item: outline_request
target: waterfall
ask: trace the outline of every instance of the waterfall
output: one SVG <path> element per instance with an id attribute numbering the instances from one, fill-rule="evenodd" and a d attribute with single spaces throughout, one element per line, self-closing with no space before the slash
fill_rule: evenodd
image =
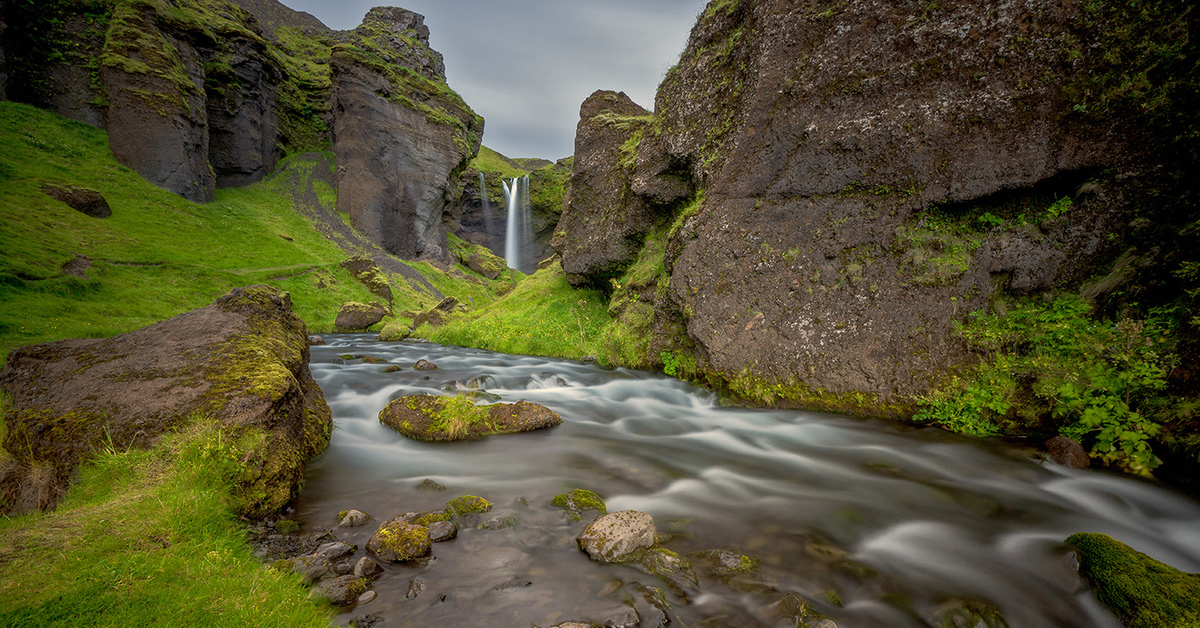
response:
<path id="1" fill-rule="evenodd" d="M 532 238 L 531 231 L 529 189 L 529 176 L 517 177 L 502 182 L 505 193 L 507 216 L 505 248 L 505 257 L 508 267 L 523 270 L 522 266 L 524 249 Z"/>

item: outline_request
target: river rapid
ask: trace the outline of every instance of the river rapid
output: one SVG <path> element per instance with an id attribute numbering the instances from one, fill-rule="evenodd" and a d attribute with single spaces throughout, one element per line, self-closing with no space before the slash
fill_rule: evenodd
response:
<path id="1" fill-rule="evenodd" d="M 570 620 L 635 626 L 628 602 L 635 601 L 644 625 L 655 625 L 654 612 L 647 612 L 646 586 L 663 589 L 673 626 L 795 626 L 788 613 L 798 596 L 841 628 L 926 626 L 962 603 L 994 606 L 1012 627 L 1120 626 L 1080 581 L 1061 542 L 1075 531 L 1103 532 L 1184 571 L 1200 572 L 1200 503 L 1153 483 L 1094 470 L 1072 470 L 1036 459 L 1032 451 L 903 424 L 807 412 L 723 407 L 710 392 L 648 372 L 423 343 L 375 341 L 372 334 L 325 335 L 328 345 L 312 347 L 311 369 L 333 411 L 335 426 L 329 450 L 308 466 L 306 485 L 294 508 L 307 533 L 327 529 L 361 549 L 380 522 L 402 513 L 435 509 L 462 495 L 479 495 L 496 505 L 491 512 L 468 519 L 455 540 L 434 544 L 432 558 L 419 564 L 390 564 L 372 587 L 379 598 L 338 615 L 339 623 L 369 612 L 396 626 L 549 626 Z M 574 538 L 597 513 L 575 522 L 548 501 L 573 488 L 589 489 L 605 497 L 609 512 L 630 509 L 651 513 L 667 548 L 681 554 L 722 548 L 757 556 L 759 572 L 730 581 L 703 577 L 682 595 L 637 566 L 599 564 L 578 549 Z M 450 394 L 475 377 L 496 400 L 538 402 L 560 413 L 564 424 L 544 431 L 453 443 L 424 443 L 406 439 L 378 422 L 378 413 L 392 398 L 415 393 Z M 359 528 L 336 528 L 336 512 L 361 509 L 377 520 Z M 384 365 L 337 358 L 343 354 L 368 355 L 404 368 L 384 374 Z M 476 527 L 491 518 L 516 524 L 498 531 Z M 416 371 L 410 367 L 422 357 L 439 365 L 438 371 Z M 427 478 L 447 487 L 443 492 L 417 488 Z"/>

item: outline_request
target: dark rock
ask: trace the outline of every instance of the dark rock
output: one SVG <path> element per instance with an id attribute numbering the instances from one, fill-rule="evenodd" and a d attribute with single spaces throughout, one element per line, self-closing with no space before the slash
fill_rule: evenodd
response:
<path id="1" fill-rule="evenodd" d="M 406 599 L 412 600 L 419 596 L 425 590 L 425 581 L 421 578 L 413 578 L 409 580 L 405 596 Z"/>
<path id="2" fill-rule="evenodd" d="M 532 581 L 526 579 L 515 577 L 492 588 L 499 591 L 518 588 L 526 588 L 533 585 Z"/>
<path id="3" fill-rule="evenodd" d="M 1060 435 L 1045 441 L 1045 446 L 1052 461 L 1063 466 L 1078 469 L 1088 468 L 1090 464 L 1090 458 L 1080 443 L 1068 437 Z"/>
<path id="4" fill-rule="evenodd" d="M 370 558 L 364 556 L 359 559 L 353 568 L 353 575 L 366 579 L 370 579 L 381 575 L 384 571 L 383 567 Z"/>
<path id="5" fill-rule="evenodd" d="M 478 150 L 484 121 L 444 86 L 445 82 L 440 55 L 430 50 L 420 34 L 426 32 L 421 15 L 400 9 L 375 10 L 368 14 L 363 25 L 393 32 L 397 36 L 374 38 L 384 59 L 383 65 L 349 49 L 336 48 L 331 58 L 334 150 L 339 165 L 337 177 L 338 210 L 349 214 L 354 225 L 388 252 L 406 259 L 426 258 L 450 262 L 448 243 L 441 221 L 443 210 L 460 173 Z M 403 65 L 416 71 L 415 77 L 389 69 Z M 421 89 L 421 106 L 414 105 L 410 93 Z"/>
<path id="6" fill-rule="evenodd" d="M 239 187 L 258 182 L 273 171 L 283 153 L 278 120 L 275 112 L 277 83 L 274 70 L 270 68 L 265 41 L 237 34 L 227 38 L 218 64 L 214 62 L 218 56 L 207 51 L 205 62 L 214 70 L 204 78 L 209 82 L 220 81 L 220 87 L 207 90 L 208 159 L 218 188 Z"/>
<path id="7" fill-rule="evenodd" d="M 647 513 L 637 511 L 627 510 L 603 515 L 587 526 L 577 537 L 578 546 L 593 559 L 602 562 L 621 562 L 634 556 L 637 550 L 651 548 L 657 543 L 657 535 L 653 518 Z"/>
<path id="8" fill-rule="evenodd" d="M 333 563 L 350 556 L 357 550 L 354 546 L 341 542 L 332 542 L 323 544 L 311 555 L 318 561 Z"/>
<path id="9" fill-rule="evenodd" d="M 356 302 L 348 302 L 343 304 L 335 319 L 335 326 L 338 331 L 362 331 L 381 321 L 388 312 L 387 308 L 377 303 L 364 304 Z"/>
<path id="10" fill-rule="evenodd" d="M 517 523 L 517 519 L 514 515 L 508 514 L 490 518 L 484 521 L 479 527 L 486 530 L 500 530 L 514 527 Z"/>
<path id="11" fill-rule="evenodd" d="M 313 591 L 316 595 L 325 599 L 335 606 L 346 606 L 355 602 L 361 594 L 366 591 L 366 585 L 361 578 L 350 575 L 343 575 L 335 578 L 323 581 L 314 587 Z"/>
<path id="12" fill-rule="evenodd" d="M 314 346 L 325 345 L 328 343 L 320 336 L 316 335 L 312 335 L 308 337 L 307 341 L 310 346 Z"/>
<path id="13" fill-rule="evenodd" d="M 626 266 L 636 258 L 641 248 L 642 238 L 654 222 L 654 210 L 630 190 L 629 174 L 626 168 L 627 155 L 623 153 L 627 142 L 649 124 L 650 113 L 630 100 L 623 92 L 597 91 L 582 103 L 576 134 L 574 162 L 570 182 L 570 192 L 552 244 L 562 260 L 563 268 L 573 285 L 592 283 L 603 285 L 610 279 L 620 276 Z"/>
<path id="14" fill-rule="evenodd" d="M 435 543 L 448 541 L 456 538 L 458 531 L 458 525 L 451 521 L 437 521 L 431 523 L 428 527 L 430 540 Z"/>
<path id="15" fill-rule="evenodd" d="M 403 370 L 403 368 L 397 365 L 392 365 L 384 368 L 382 371 L 384 373 L 392 373 L 399 372 Z"/>
<path id="16" fill-rule="evenodd" d="M 304 461 L 323 451 L 331 435 L 331 412 L 308 369 L 309 352 L 303 322 L 292 312 L 289 295 L 269 286 L 254 286 L 232 290 L 214 304 L 129 333 L 105 339 L 66 340 L 13 350 L 0 374 L 0 387 L 12 398 L 4 446 L 14 457 L 0 485 L 5 501 L 19 510 L 51 507 L 77 465 L 103 447 L 148 447 L 158 436 L 183 424 L 191 416 L 202 411 L 236 432 L 253 426 L 267 432 L 261 446 L 249 454 L 248 472 L 240 478 L 235 505 L 241 513 L 258 518 L 276 512 L 295 497 L 302 481 Z"/>
<path id="17" fill-rule="evenodd" d="M 350 618 L 349 625 L 354 628 L 373 628 L 383 623 L 383 619 L 377 615 L 371 614 L 367 614 Z"/>
<path id="18" fill-rule="evenodd" d="M 379 421 L 410 438 L 429 441 L 447 441 L 529 431 L 555 426 L 562 422 L 561 416 L 544 406 L 524 401 L 508 404 L 500 403 L 487 406 L 477 406 L 465 398 L 428 395 L 409 395 L 391 401 L 379 414 Z"/>
<path id="19" fill-rule="evenodd" d="M 424 371 L 437 370 L 438 366 L 432 362 L 425 359 L 419 359 L 413 366 L 414 370 Z"/>
<path id="20" fill-rule="evenodd" d="M 44 193 L 57 200 L 86 215 L 96 218 L 106 218 L 112 216 L 112 211 L 107 201 L 101 193 L 95 190 L 84 188 L 46 185 L 41 188 Z"/>
<path id="21" fill-rule="evenodd" d="M 407 562 L 428 555 L 431 549 L 427 527 L 399 521 L 394 520 L 383 523 L 367 544 L 366 549 L 383 560 L 390 562 Z"/>
<path id="22" fill-rule="evenodd" d="M 416 486 L 417 489 L 429 492 L 439 492 L 447 490 L 447 487 L 430 478 L 426 478 Z"/>

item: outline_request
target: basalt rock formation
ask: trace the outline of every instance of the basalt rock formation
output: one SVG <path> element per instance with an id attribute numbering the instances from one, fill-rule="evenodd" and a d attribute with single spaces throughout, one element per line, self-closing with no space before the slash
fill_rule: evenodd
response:
<path id="1" fill-rule="evenodd" d="M 430 48 L 422 16 L 402 9 L 375 8 L 355 31 L 333 32 L 310 15 L 295 12 L 273 0 L 162 1 L 158 0 L 55 0 L 0 4 L 0 89 L 7 96 L 107 130 L 110 148 L 119 161 L 155 184 L 197 202 L 212 201 L 215 188 L 252 184 L 272 172 L 284 153 L 332 149 L 338 159 L 339 210 L 350 214 L 355 227 L 389 252 L 404 258 L 450 259 L 441 214 L 456 191 L 458 176 L 477 150 L 484 123 L 446 84 L 441 56 Z"/>
<path id="2" fill-rule="evenodd" d="M 235 435 L 260 432 L 262 438 L 239 480 L 237 509 L 249 516 L 264 516 L 280 509 L 299 493 L 305 462 L 325 449 L 331 434 L 331 411 L 308 369 L 309 352 L 304 323 L 292 311 L 288 294 L 264 285 L 233 290 L 211 305 L 129 333 L 105 339 L 70 339 L 13 350 L 0 374 L 0 386 L 11 398 L 0 473 L 0 502 L 17 511 L 53 507 L 77 466 L 99 450 L 150 446 L 160 435 L 202 415 L 216 419 Z"/>
<path id="3" fill-rule="evenodd" d="M 658 240 L 666 276 L 653 298 L 655 336 L 649 357 L 673 350 L 715 384 L 735 382 L 768 398 L 782 390 L 815 406 L 903 414 L 905 405 L 970 356 L 954 330 L 957 321 L 1007 295 L 1035 295 L 1080 282 L 1117 257 L 1137 176 L 1155 168 L 1141 121 L 1089 116 L 1087 103 L 1094 101 L 1096 32 L 1083 4 L 1041 0 L 1017 4 L 984 0 L 945 2 L 785 2 L 781 0 L 714 0 L 700 17 L 681 60 L 658 89 L 654 118 L 645 118 L 610 92 L 593 94 L 581 110 L 573 184 L 555 244 L 573 283 L 605 286 L 632 264 L 642 244 Z M 701 191 L 702 204 L 686 205 L 687 198 Z"/>

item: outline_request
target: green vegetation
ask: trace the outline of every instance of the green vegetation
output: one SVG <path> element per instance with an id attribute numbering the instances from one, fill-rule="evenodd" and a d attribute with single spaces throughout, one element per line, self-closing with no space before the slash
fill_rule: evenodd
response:
<path id="1" fill-rule="evenodd" d="M 606 502 L 597 494 L 587 489 L 574 489 L 566 493 L 560 494 L 551 499 L 550 505 L 568 510 L 572 519 L 577 521 L 582 519 L 581 512 L 589 510 L 596 511 L 604 515 L 607 511 Z"/>
<path id="2" fill-rule="evenodd" d="M 16 347 L 70 337 L 104 337 L 133 330 L 210 303 L 233 287 L 258 283 L 276 286 L 290 293 L 294 309 L 312 332 L 330 332 L 340 304 L 349 301 L 369 302 L 376 297 L 339 264 L 347 255 L 315 229 L 294 207 L 288 177 L 277 177 L 246 188 L 219 190 L 215 202 L 199 206 L 149 184 L 132 171 L 117 164 L 107 147 L 107 136 L 101 131 L 22 104 L 0 102 L 0 141 L 7 147 L 0 159 L 0 249 L 5 251 L 0 267 L 0 356 Z M 492 285 L 470 271 L 456 278 L 427 264 L 411 264 L 443 292 L 480 306 L 491 301 L 509 282 Z M 103 194 L 114 211 L 110 218 L 93 219 L 42 193 L 45 184 L 94 188 Z M 397 274 L 389 277 L 397 311 L 428 309 L 437 303 L 432 296 Z M 79 255 L 90 258 L 90 266 L 83 277 L 66 274 L 63 267 Z"/>
<path id="3" fill-rule="evenodd" d="M 525 169 L 521 165 L 488 147 L 481 146 L 476 157 L 471 160 L 469 167 L 479 172 L 507 179 L 530 174 L 529 170 Z"/>
<path id="4" fill-rule="evenodd" d="M 1080 571 L 1089 581 L 1097 598 L 1120 618 L 1123 625 L 1129 628 L 1190 628 L 1200 625 L 1200 575 L 1182 572 L 1135 550 L 1106 535 L 1094 533 L 1077 533 L 1068 538 L 1066 544 L 1080 554 Z"/>
<path id="5" fill-rule="evenodd" d="M 460 517 L 464 517 L 468 515 L 487 512 L 492 509 L 492 504 L 487 500 L 480 497 L 470 495 L 466 495 L 447 502 L 445 510 L 455 516 Z"/>
<path id="6" fill-rule="evenodd" d="M 102 451 L 92 463 L 85 465 L 67 498 L 56 511 L 0 520 L 0 609 L 0 624 L 28 626 L 75 625 L 148 625 L 165 621 L 182 625 L 244 625 L 327 626 L 331 612 L 306 599 L 308 591 L 299 577 L 264 568 L 253 555 L 232 509 L 231 493 L 253 443 L 230 436 L 210 421 L 199 419 L 148 451 Z"/>
<path id="7" fill-rule="evenodd" d="M 508 353 L 576 358 L 594 354 L 603 331 L 608 322 L 604 297 L 598 290 L 577 290 L 568 283 L 560 265 L 554 264 L 524 279 L 509 292 L 486 308 L 450 318 L 446 325 L 438 327 L 423 325 L 414 334 L 439 343 L 470 346 Z"/>
<path id="8" fill-rule="evenodd" d="M 1166 375 L 1174 358 L 1164 353 L 1168 332 L 1158 320 L 1123 319 L 1116 323 L 1105 323 L 1089 317 L 1091 305 L 1077 296 L 1062 296 L 1050 304 L 1027 302 L 1003 314 L 987 315 L 977 312 L 960 330 L 971 346 L 985 356 L 983 360 L 921 400 L 922 408 L 914 418 L 937 423 L 955 431 L 986 436 L 1002 434 L 1063 434 L 1090 444 L 1092 457 L 1132 473 L 1147 475 L 1161 463 L 1151 450 L 1149 441 L 1162 427 L 1145 409 L 1148 400 L 1167 387 Z"/>

